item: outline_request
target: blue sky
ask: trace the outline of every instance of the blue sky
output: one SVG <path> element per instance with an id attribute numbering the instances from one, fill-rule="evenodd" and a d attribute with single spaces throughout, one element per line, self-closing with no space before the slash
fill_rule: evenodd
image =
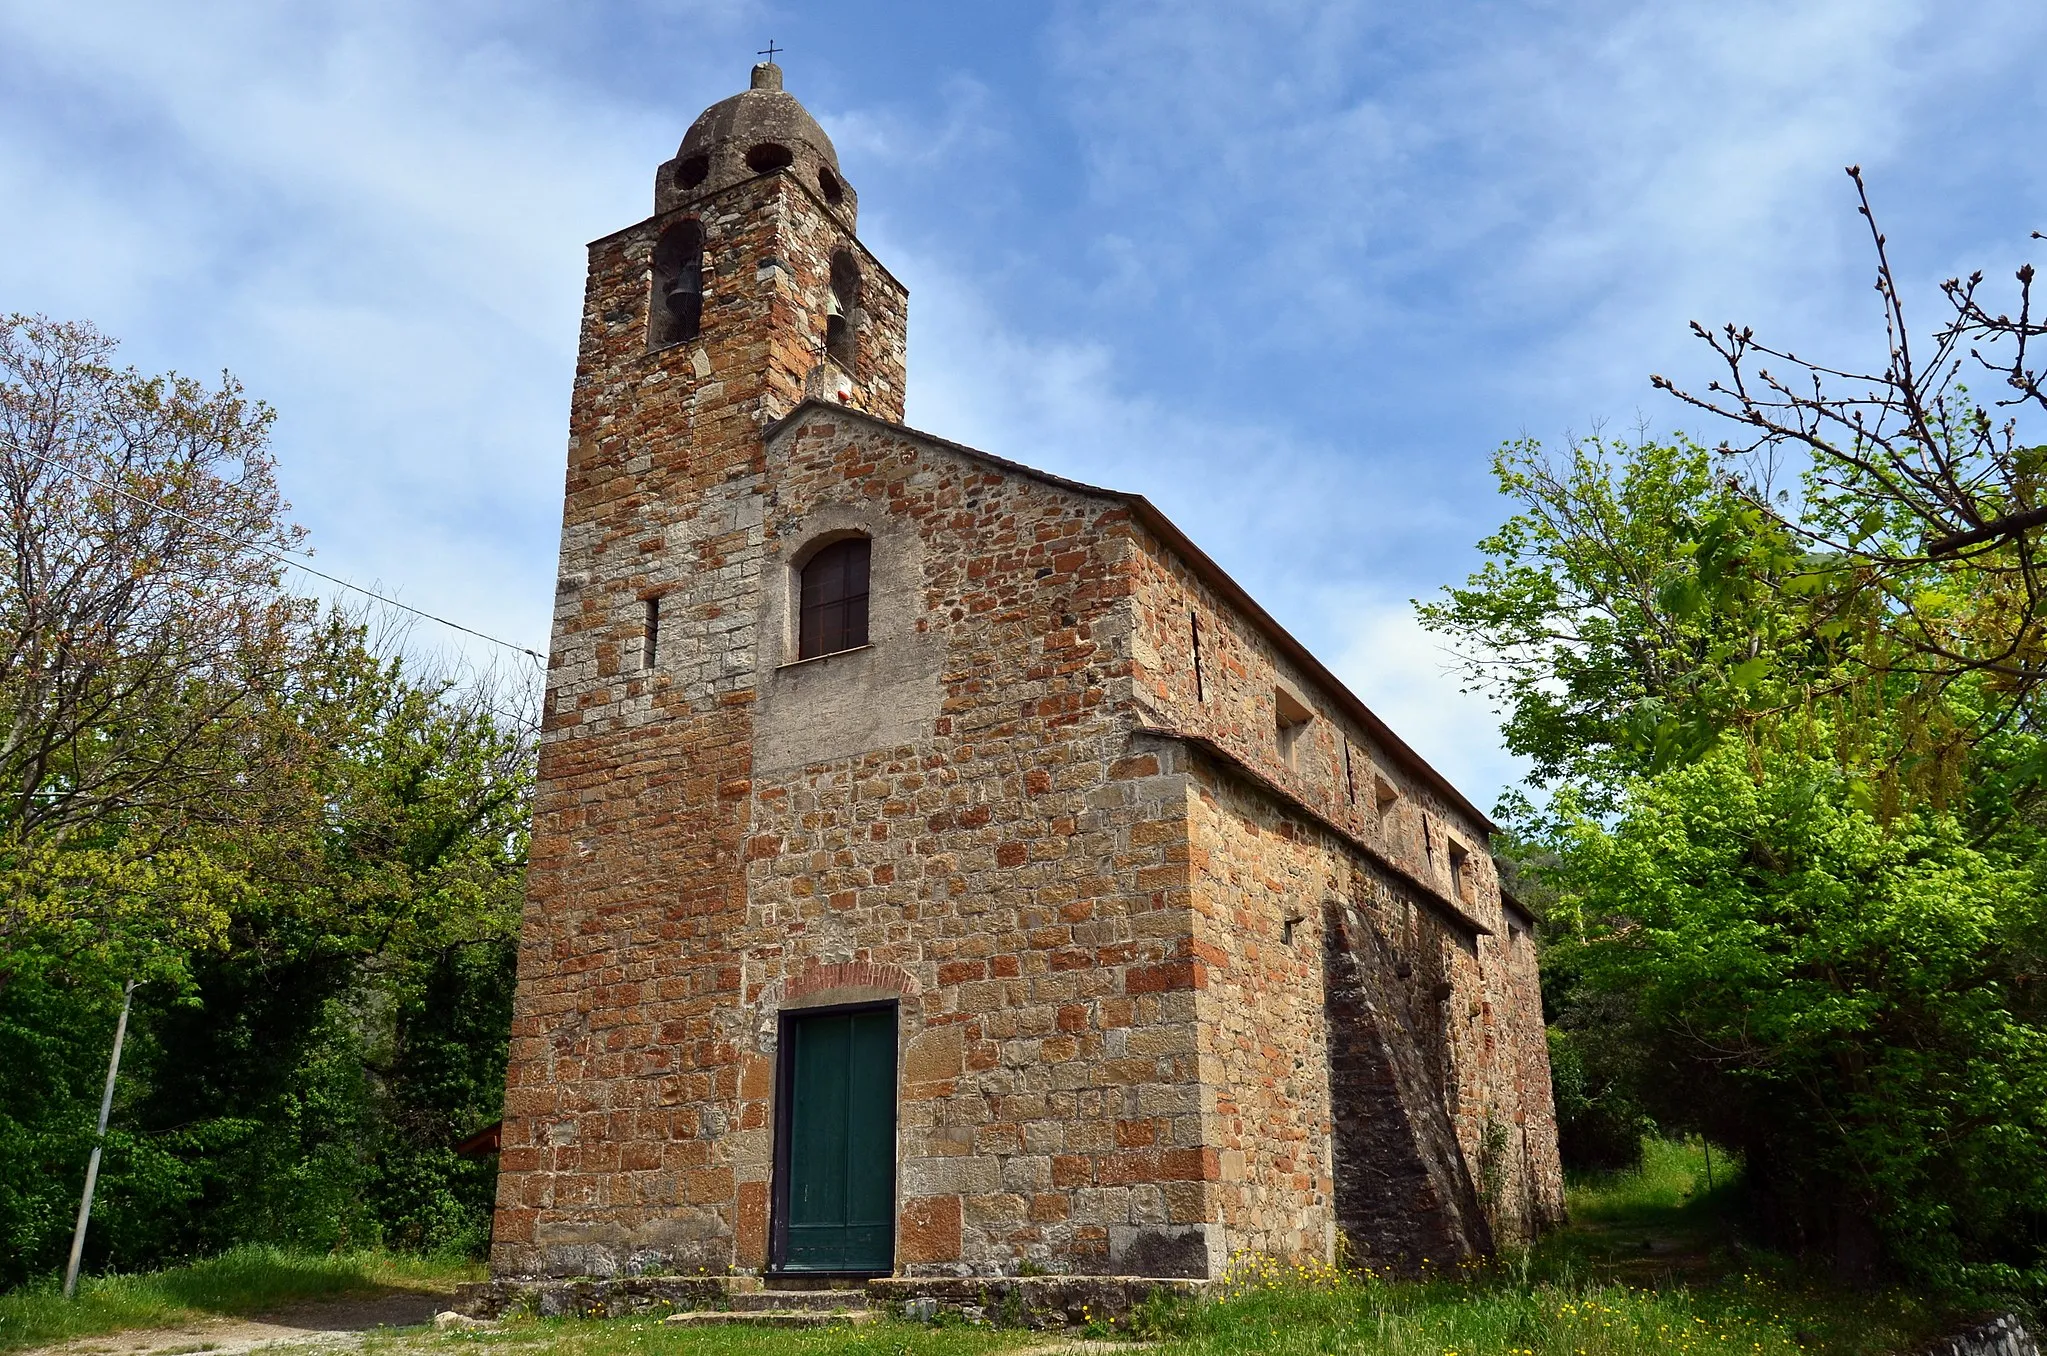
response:
<path id="1" fill-rule="evenodd" d="M 1687 321 L 1741 320 L 1805 353 L 1866 357 L 1876 331 L 1868 252 L 1841 166 L 1864 165 L 1902 272 L 1921 298 L 1957 270 L 2007 277 L 2047 218 L 2040 63 L 2047 5 L 1874 0 L 1319 4 L 1294 0 L 833 4 L 666 0 L 228 3 L 0 1 L 0 307 L 96 321 L 144 368 L 234 372 L 281 411 L 276 440 L 287 490 L 327 569 L 544 650 L 584 243 L 647 214 L 653 173 L 701 107 L 743 87 L 755 50 L 774 37 L 789 84 L 834 136 L 870 245 L 911 288 L 911 423 L 1063 474 L 1149 494 L 1481 805 L 1515 774 L 1484 705 L 1460 696 L 1407 604 L 1470 570 L 1474 542 L 1503 517 L 1487 458 L 1505 438 L 1700 426 L 1647 386 L 1651 371 L 1702 382 L 1709 373 Z"/>

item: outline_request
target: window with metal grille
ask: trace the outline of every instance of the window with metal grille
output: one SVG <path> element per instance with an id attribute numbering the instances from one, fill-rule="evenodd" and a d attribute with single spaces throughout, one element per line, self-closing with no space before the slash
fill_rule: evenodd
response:
<path id="1" fill-rule="evenodd" d="M 872 542 L 866 537 L 854 537 L 825 546 L 804 566 L 801 575 L 799 619 L 799 658 L 806 659 L 867 645 L 868 639 L 869 567 Z"/>

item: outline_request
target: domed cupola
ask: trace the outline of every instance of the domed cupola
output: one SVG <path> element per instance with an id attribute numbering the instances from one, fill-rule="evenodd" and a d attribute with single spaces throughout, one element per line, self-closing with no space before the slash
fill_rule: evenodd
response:
<path id="1" fill-rule="evenodd" d="M 759 175 L 787 168 L 819 195 L 849 229 L 856 225 L 855 193 L 840 177 L 835 149 L 820 125 L 795 97 L 784 91 L 781 67 L 769 61 L 753 66 L 751 88 L 710 106 L 690 126 L 674 159 L 662 165 L 657 173 L 655 208 L 659 214 Z"/>

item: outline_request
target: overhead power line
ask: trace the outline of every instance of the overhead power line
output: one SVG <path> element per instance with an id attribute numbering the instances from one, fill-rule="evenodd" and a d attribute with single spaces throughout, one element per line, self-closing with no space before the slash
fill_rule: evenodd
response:
<path id="1" fill-rule="evenodd" d="M 257 552 L 267 558 L 399 610 L 527 656 L 545 670 L 546 656 L 532 649 L 403 602 L 307 564 L 301 554 L 232 536 L 169 506 L 145 498 L 119 486 L 98 479 L 74 467 L 65 465 L 8 437 L 7 446 L 59 472 L 186 523 L 225 542 Z"/>

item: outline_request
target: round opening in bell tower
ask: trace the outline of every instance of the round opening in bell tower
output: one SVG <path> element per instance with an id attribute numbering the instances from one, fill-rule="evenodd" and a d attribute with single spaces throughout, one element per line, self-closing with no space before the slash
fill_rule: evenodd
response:
<path id="1" fill-rule="evenodd" d="M 782 68 L 770 61 L 754 65 L 749 88 L 710 106 L 690 125 L 673 160 L 662 166 L 656 178 L 655 211 L 662 214 L 756 176 L 789 170 L 851 230 L 856 224 L 857 198 L 839 170 L 836 151 L 826 133 L 800 101 L 784 90 Z"/>

